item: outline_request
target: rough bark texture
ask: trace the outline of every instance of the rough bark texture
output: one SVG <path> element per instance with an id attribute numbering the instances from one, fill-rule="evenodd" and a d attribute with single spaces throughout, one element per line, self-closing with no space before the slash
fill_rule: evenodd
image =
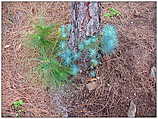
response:
<path id="1" fill-rule="evenodd" d="M 72 2 L 71 5 L 72 25 L 73 27 L 71 32 L 69 44 L 71 48 L 75 51 L 77 51 L 77 45 L 78 41 L 81 41 L 86 39 L 86 37 L 95 35 L 98 32 L 100 24 L 100 11 L 101 13 L 100 7 L 100 3 L 98 2 Z"/>

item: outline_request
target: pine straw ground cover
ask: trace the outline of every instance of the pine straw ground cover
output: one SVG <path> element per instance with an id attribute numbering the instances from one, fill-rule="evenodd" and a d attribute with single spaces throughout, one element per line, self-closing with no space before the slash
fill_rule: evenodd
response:
<path id="1" fill-rule="evenodd" d="M 47 22 L 61 23 L 65 24 L 68 20 L 68 4 L 64 2 L 3 2 L 2 5 L 2 116 L 7 116 L 5 117 L 11 116 L 15 117 L 16 112 L 12 109 L 11 104 L 13 102 L 20 99 L 24 100 L 25 103 L 23 109 L 26 112 L 21 114 L 22 117 L 53 117 L 60 116 L 55 113 L 54 107 L 51 103 L 51 98 L 47 91 L 44 89 L 39 81 L 37 81 L 38 76 L 31 76 L 34 78 L 31 78 L 30 73 L 28 73 L 33 66 L 35 66 L 34 62 L 29 62 L 28 59 L 33 57 L 38 54 L 34 51 L 24 47 L 23 40 L 27 40 L 26 35 L 32 31 L 32 24 L 37 22 L 42 14 L 46 18 Z"/>
<path id="2" fill-rule="evenodd" d="M 11 116 L 15 117 L 15 112 L 12 108 L 11 103 L 19 99 L 21 99 L 25 101 L 23 108 L 26 112 L 21 114 L 22 117 L 56 117 L 60 116 L 79 117 L 127 117 L 127 113 L 132 100 L 136 106 L 136 117 L 156 116 L 156 78 L 151 76 L 151 71 L 152 67 L 156 66 L 156 2 L 105 2 L 100 6 L 102 7 L 101 24 L 108 23 L 115 24 L 118 29 L 119 35 L 119 47 L 116 52 L 116 53 L 110 56 L 104 56 L 102 59 L 103 64 L 97 67 L 97 77 L 100 77 L 97 81 L 98 85 L 96 89 L 89 91 L 86 87 L 86 82 L 79 80 L 83 79 L 87 79 L 86 75 L 82 74 L 71 79 L 75 81 L 77 85 L 66 85 L 57 91 L 44 88 L 39 81 L 37 81 L 38 76 L 34 76 L 32 80 L 27 72 L 36 64 L 27 61 L 27 59 L 36 55 L 36 51 L 31 51 L 23 46 L 22 41 L 27 39 L 25 37 L 26 33 L 32 30 L 31 24 L 37 20 L 41 14 L 45 16 L 46 20 L 50 23 L 55 22 L 60 22 L 64 24 L 68 23 L 69 15 L 69 4 L 64 2 L 7 2 L 2 4 L 2 116 L 6 117 Z M 121 12 L 121 16 L 115 17 L 111 19 L 103 17 L 103 14 L 106 13 L 109 7 L 115 8 Z"/>

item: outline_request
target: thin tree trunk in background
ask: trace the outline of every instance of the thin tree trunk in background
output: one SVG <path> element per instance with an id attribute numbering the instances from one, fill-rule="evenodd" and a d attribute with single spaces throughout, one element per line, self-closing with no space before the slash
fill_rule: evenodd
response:
<path id="1" fill-rule="evenodd" d="M 72 2 L 71 5 L 71 15 L 72 19 L 71 23 L 73 27 L 71 33 L 69 42 L 69 46 L 76 52 L 77 52 L 77 41 L 81 41 L 86 39 L 86 37 L 91 36 L 92 36 L 98 33 L 100 24 L 100 10 L 101 12 L 100 3 L 98 2 Z"/>

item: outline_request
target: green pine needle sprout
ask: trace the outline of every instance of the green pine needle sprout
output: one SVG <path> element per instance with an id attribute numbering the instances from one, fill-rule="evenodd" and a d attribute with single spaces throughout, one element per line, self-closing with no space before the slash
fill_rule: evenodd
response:
<path id="1" fill-rule="evenodd" d="M 43 81 L 45 85 L 53 86 L 57 87 L 62 85 L 67 82 L 69 82 L 68 78 L 71 74 L 71 72 L 70 68 L 62 65 L 61 64 L 58 60 L 57 62 L 58 54 L 59 51 L 60 53 L 60 43 L 62 40 L 66 40 L 66 38 L 61 37 L 61 34 L 59 26 L 54 24 L 52 25 L 47 25 L 43 22 L 38 23 L 40 24 L 34 25 L 34 33 L 30 34 L 29 36 L 30 40 L 27 42 L 27 46 L 30 48 L 36 49 L 39 53 L 39 57 L 41 58 L 32 58 L 35 59 L 30 61 L 34 61 L 34 60 L 38 61 L 38 63 L 37 67 L 33 68 L 35 69 L 34 71 L 38 72 L 38 74 Z"/>
<path id="2" fill-rule="evenodd" d="M 104 16 L 107 17 L 112 18 L 110 17 L 120 16 L 121 14 L 122 13 L 117 10 L 113 8 L 108 8 L 108 13 L 105 13 Z"/>
<path id="3" fill-rule="evenodd" d="M 69 67 L 66 67 L 60 64 L 56 59 L 52 58 L 39 58 L 38 61 L 40 61 L 38 66 L 36 67 L 36 71 L 40 74 L 40 78 L 44 80 L 43 81 L 47 86 L 47 84 L 51 86 L 52 85 L 57 87 L 62 85 L 68 82 L 69 82 L 68 79 L 68 78 L 71 73 L 71 71 Z"/>
<path id="4" fill-rule="evenodd" d="M 26 103 L 22 100 L 18 100 L 12 103 L 13 107 L 17 109 L 18 108 L 22 106 L 22 105 Z"/>

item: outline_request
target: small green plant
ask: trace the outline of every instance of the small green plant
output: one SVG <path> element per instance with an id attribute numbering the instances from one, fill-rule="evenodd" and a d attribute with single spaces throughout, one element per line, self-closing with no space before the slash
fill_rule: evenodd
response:
<path id="1" fill-rule="evenodd" d="M 118 45 L 118 36 L 116 28 L 114 25 L 113 25 L 108 24 L 103 27 L 103 31 L 98 35 L 89 37 L 86 39 L 80 42 L 78 41 L 79 43 L 77 47 L 78 47 L 78 52 L 75 52 L 75 53 L 68 47 L 68 43 L 67 40 L 63 41 L 61 41 L 60 46 L 61 52 L 58 53 L 58 56 L 61 57 L 62 61 L 62 64 L 66 66 L 71 67 L 71 71 L 72 70 L 74 75 L 78 74 L 80 69 L 78 65 L 75 63 L 78 61 L 82 58 L 83 52 L 85 52 L 87 53 L 86 57 L 85 54 L 83 57 L 90 60 L 89 65 L 92 68 L 90 69 L 94 69 L 98 64 L 101 64 L 100 60 L 101 56 L 102 55 L 98 52 L 101 51 L 103 55 L 104 54 L 109 54 L 113 53 L 115 49 Z M 96 76 L 96 72 L 92 70 L 90 73 L 91 78 Z"/>
<path id="2" fill-rule="evenodd" d="M 20 107 L 26 103 L 22 100 L 18 100 L 12 103 L 12 104 L 15 109 L 16 109 Z"/>
<path id="3" fill-rule="evenodd" d="M 62 65 L 54 58 L 52 57 L 53 58 L 43 57 L 45 58 L 41 58 L 35 59 L 39 61 L 40 61 L 38 66 L 36 67 L 36 71 L 37 71 L 41 79 L 43 79 L 43 81 L 46 85 L 48 84 L 50 85 L 55 84 L 55 86 L 60 86 L 68 82 L 69 82 L 68 77 L 70 76 L 71 72 L 70 68 Z"/>
<path id="4" fill-rule="evenodd" d="M 27 42 L 27 46 L 30 48 L 36 49 L 39 53 L 39 57 L 35 58 L 32 58 L 31 61 L 37 61 L 38 63 L 37 67 L 34 68 L 34 72 L 35 70 L 39 75 L 43 82 L 47 85 L 51 85 L 58 86 L 62 85 L 67 82 L 69 82 L 68 78 L 71 74 L 71 70 L 69 67 L 62 65 L 58 59 L 58 52 L 60 52 L 60 47 L 59 49 L 60 42 L 67 39 L 66 35 L 62 33 L 68 31 L 68 29 L 64 29 L 60 27 L 56 24 L 48 25 L 43 21 L 38 24 L 34 26 L 34 31 L 33 33 L 29 35 L 30 40 Z"/>
<path id="5" fill-rule="evenodd" d="M 34 30 L 35 28 L 35 32 L 30 35 L 29 36 L 30 39 L 28 43 L 30 48 L 33 48 L 39 51 L 39 57 L 31 59 L 31 61 L 37 61 L 38 63 L 37 67 L 34 68 L 38 73 L 40 77 L 45 83 L 50 85 L 53 84 L 57 87 L 66 83 L 69 82 L 68 77 L 72 75 L 76 75 L 80 72 L 80 68 L 78 64 L 76 63 L 83 57 L 84 57 L 90 60 L 89 64 L 90 64 L 91 69 L 94 69 L 97 65 L 101 63 L 100 61 L 101 55 L 99 51 L 103 54 L 109 54 L 113 53 L 115 49 L 118 45 L 117 31 L 114 25 L 109 25 L 109 24 L 104 26 L 103 30 L 99 35 L 87 37 L 88 38 L 82 41 L 77 41 L 78 43 L 78 47 L 77 45 L 78 50 L 79 51 L 75 52 L 69 47 L 68 42 L 68 37 L 70 33 L 72 27 L 70 24 L 66 25 L 61 25 L 63 26 L 53 24 L 51 25 L 47 25 L 43 22 L 38 23 L 40 24 L 35 25 Z M 109 9 L 113 15 L 115 15 L 120 14 L 114 9 Z M 95 77 L 97 73 L 93 70 L 89 73 L 91 77 Z M 88 55 L 84 56 L 83 52 L 86 52 L 87 54 Z"/>
<path id="6" fill-rule="evenodd" d="M 108 13 L 105 13 L 104 16 L 107 17 L 112 18 L 110 17 L 120 16 L 121 14 L 122 13 L 117 10 L 113 8 L 108 8 Z"/>
<path id="7" fill-rule="evenodd" d="M 101 51 L 105 54 L 109 54 L 113 53 L 115 49 L 118 45 L 118 33 L 116 27 L 113 25 L 108 24 L 104 26 L 103 29 L 103 33 L 101 45 Z"/>
<path id="8" fill-rule="evenodd" d="M 14 101 L 12 104 L 12 105 L 16 112 L 16 117 L 20 117 L 22 112 L 26 112 L 24 110 L 23 111 L 21 107 L 26 103 L 22 100 L 16 100 L 18 101 Z"/>

